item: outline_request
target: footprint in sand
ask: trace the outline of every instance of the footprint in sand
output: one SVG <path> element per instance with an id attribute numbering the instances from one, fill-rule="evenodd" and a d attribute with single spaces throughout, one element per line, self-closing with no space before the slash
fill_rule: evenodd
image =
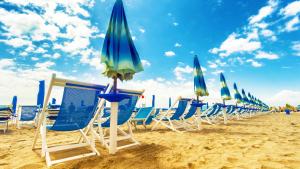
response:
<path id="1" fill-rule="evenodd" d="M 33 169 L 44 168 L 44 166 L 40 164 L 27 164 L 22 166 L 21 165 L 20 169 Z"/>

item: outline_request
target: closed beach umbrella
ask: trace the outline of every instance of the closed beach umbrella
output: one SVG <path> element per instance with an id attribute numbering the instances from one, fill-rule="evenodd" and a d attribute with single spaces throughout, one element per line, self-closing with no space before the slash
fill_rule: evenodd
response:
<path id="1" fill-rule="evenodd" d="M 230 90 L 229 92 L 229 90 L 224 76 L 222 72 L 220 75 L 221 89 L 221 97 L 223 101 L 224 106 L 225 106 L 225 101 L 227 100 L 231 100 Z M 223 108 L 223 110 L 224 124 L 227 124 L 227 120 L 226 107 Z"/>
<path id="2" fill-rule="evenodd" d="M 127 97 L 128 96 L 117 93 L 117 79 L 124 80 L 131 80 L 134 74 L 143 71 L 143 67 L 137 51 L 134 45 L 128 26 L 124 8 L 122 0 L 116 0 L 112 12 L 104 42 L 101 54 L 101 63 L 103 63 L 105 67 L 103 74 L 108 77 L 113 79 L 114 83 L 113 92 L 112 94 L 103 95 L 102 97 L 111 102 L 111 108 L 110 129 L 110 133 L 109 154 L 115 154 L 117 150 L 117 131 L 118 109 L 118 102 Z"/>
<path id="3" fill-rule="evenodd" d="M 117 79 L 124 80 L 131 80 L 135 73 L 143 71 L 143 67 L 140 59 L 131 37 L 126 18 L 122 0 L 116 0 L 114 5 L 109 24 L 107 32 L 105 37 L 101 55 L 101 61 L 105 66 L 103 74 L 108 77 L 114 79 L 114 87 L 116 90 L 116 85 Z"/>
<path id="4" fill-rule="evenodd" d="M 247 97 L 244 89 L 242 89 L 243 102 L 247 104 L 249 101 Z"/>
<path id="5" fill-rule="evenodd" d="M 13 96 L 12 103 L 12 110 L 14 116 L 16 114 L 17 102 L 17 96 Z"/>
<path id="6" fill-rule="evenodd" d="M 169 99 L 169 109 L 172 105 L 172 101 L 170 96 Z"/>
<path id="7" fill-rule="evenodd" d="M 155 95 L 152 95 L 152 107 L 155 107 Z"/>
<path id="8" fill-rule="evenodd" d="M 39 81 L 39 88 L 37 98 L 37 105 L 41 107 L 43 107 L 44 102 L 45 90 L 45 81 L 43 80 L 41 81 Z"/>
<path id="9" fill-rule="evenodd" d="M 199 101 L 199 97 L 204 96 L 208 96 L 209 94 L 207 90 L 207 89 L 204 78 L 203 73 L 201 69 L 201 67 L 197 56 L 195 54 L 194 61 L 194 90 L 197 97 L 197 101 Z"/>
<path id="10" fill-rule="evenodd" d="M 56 104 L 56 99 L 54 98 L 52 98 L 52 100 L 51 104 L 54 105 Z"/>
<path id="11" fill-rule="evenodd" d="M 223 73 L 220 74 L 221 90 L 221 96 L 223 101 L 227 100 L 231 100 L 231 97 L 230 92 L 226 83 L 225 77 L 224 77 Z"/>
<path id="12" fill-rule="evenodd" d="M 241 103 L 243 101 L 241 96 L 238 90 L 236 83 L 234 83 L 234 97 L 237 103 Z"/>

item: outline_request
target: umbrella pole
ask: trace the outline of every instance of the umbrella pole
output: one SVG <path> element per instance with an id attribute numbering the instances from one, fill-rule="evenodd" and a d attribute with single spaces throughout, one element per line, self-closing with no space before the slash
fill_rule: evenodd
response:
<path id="1" fill-rule="evenodd" d="M 223 98 L 223 107 L 224 105 L 223 110 L 224 124 L 227 124 L 227 117 L 225 104 L 225 100 Z"/>
<path id="2" fill-rule="evenodd" d="M 117 151 L 117 128 L 118 110 L 118 102 L 111 102 L 111 110 L 110 125 L 110 129 L 109 146 L 109 154 L 115 154 Z M 117 77 L 114 77 L 114 81 L 113 92 L 115 95 L 117 92 Z"/>

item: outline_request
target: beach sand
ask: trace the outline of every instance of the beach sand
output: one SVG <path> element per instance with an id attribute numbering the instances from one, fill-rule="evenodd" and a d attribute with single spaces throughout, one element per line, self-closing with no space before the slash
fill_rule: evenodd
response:
<path id="1" fill-rule="evenodd" d="M 156 131 L 145 130 L 141 126 L 138 131 L 134 131 L 135 137 L 142 145 L 120 151 L 115 155 L 109 155 L 107 150 L 97 143 L 97 149 L 100 151 L 101 155 L 54 165 L 52 168 L 112 168 L 116 169 L 127 168 L 155 169 L 160 168 L 164 169 L 169 168 L 214 168 L 212 169 L 222 168 L 300 168 L 300 113 L 294 113 L 289 118 L 283 114 L 276 114 L 259 116 L 248 119 L 237 121 L 229 121 L 229 125 L 203 125 L 204 130 L 195 132 L 187 132 L 180 134 L 164 129 Z M 32 141 L 35 130 L 27 127 L 21 130 L 17 130 L 12 126 L 7 134 L 0 133 L 0 168 L 35 168 L 47 168 L 44 159 L 40 157 L 40 152 L 31 150 Z M 56 143 L 76 140 L 78 134 L 63 134 L 50 132 L 48 138 L 54 138 L 50 142 Z M 68 151 L 56 154 L 57 157 L 63 155 L 72 154 L 73 152 Z M 86 151 L 82 149 L 78 151 Z"/>

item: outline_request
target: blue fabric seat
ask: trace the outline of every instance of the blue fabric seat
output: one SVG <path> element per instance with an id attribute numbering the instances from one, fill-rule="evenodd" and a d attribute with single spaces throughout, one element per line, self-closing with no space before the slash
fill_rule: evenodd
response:
<path id="1" fill-rule="evenodd" d="M 155 114 L 153 115 L 150 114 L 153 112 L 153 107 L 145 107 L 143 108 L 139 108 L 139 110 L 135 116 L 136 117 L 132 118 L 132 121 L 136 122 L 137 125 L 147 125 L 151 124 L 153 117 L 155 117 L 157 114 L 157 110 L 159 114 L 159 109 L 156 109 Z"/>
<path id="2" fill-rule="evenodd" d="M 105 88 L 101 87 L 99 88 L 95 87 L 94 90 L 90 90 L 79 88 L 73 88 L 71 83 L 66 85 L 68 86 L 64 88 L 62 103 L 59 110 L 57 117 L 54 119 L 55 121 L 53 125 L 48 127 L 49 130 L 62 131 L 72 131 L 82 129 L 86 127 L 94 116 L 97 106 L 98 100 L 98 96 L 102 90 L 103 92 Z"/>
<path id="3" fill-rule="evenodd" d="M 191 99 L 180 99 L 178 105 L 178 106 L 175 110 L 174 114 L 168 119 L 166 118 L 163 119 L 163 121 L 168 121 L 169 119 L 171 120 L 180 120 L 180 119 L 185 112 L 185 111 L 187 107 L 188 103 Z"/>
<path id="4" fill-rule="evenodd" d="M 38 107 L 36 106 L 21 106 L 20 122 L 21 121 L 33 121 L 35 119 L 38 109 Z"/>
<path id="5" fill-rule="evenodd" d="M 195 115 L 196 111 L 197 111 L 197 107 L 193 105 L 192 104 L 187 114 L 182 118 L 187 119 L 188 119 Z"/>
<path id="6" fill-rule="evenodd" d="M 119 101 L 118 114 L 118 118 L 117 125 L 121 125 L 127 122 L 130 118 L 134 110 L 139 97 L 139 95 L 130 95 L 130 93 L 129 92 L 130 97 L 125 99 L 120 102 Z M 106 127 L 110 127 L 110 118 L 106 118 L 108 119 L 103 123 L 102 122 L 101 127 L 108 128 Z"/>

